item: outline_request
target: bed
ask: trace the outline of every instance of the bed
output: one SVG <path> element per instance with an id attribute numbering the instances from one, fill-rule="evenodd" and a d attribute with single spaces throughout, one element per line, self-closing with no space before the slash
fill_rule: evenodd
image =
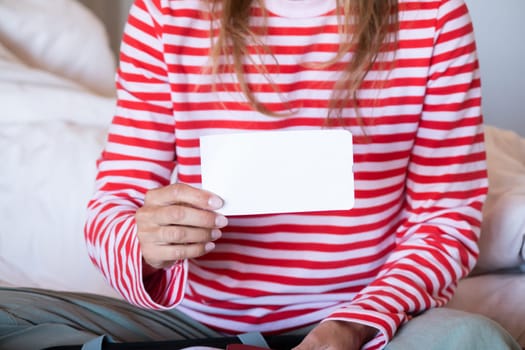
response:
<path id="1" fill-rule="evenodd" d="M 54 290 L 79 291 L 119 298 L 89 261 L 84 245 L 82 229 L 86 202 L 91 193 L 95 174 L 95 162 L 104 143 L 105 132 L 112 115 L 115 101 L 113 82 L 115 62 L 103 24 L 90 12 L 74 0 L 37 1 L 33 0 L 2 2 L 0 9 L 0 161 L 2 169 L 0 180 L 0 286 L 48 288 Z M 500 323 L 525 349 L 525 247 L 525 139 L 514 132 L 487 125 L 486 133 L 490 188 L 485 209 L 480 245 L 481 253 L 477 267 L 469 277 L 460 282 L 457 293 L 448 306 L 482 314 Z"/>

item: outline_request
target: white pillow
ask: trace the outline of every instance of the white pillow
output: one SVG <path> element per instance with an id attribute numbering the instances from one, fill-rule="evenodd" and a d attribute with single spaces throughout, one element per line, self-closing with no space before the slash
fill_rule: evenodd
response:
<path id="1" fill-rule="evenodd" d="M 489 179 L 489 193 L 483 211 L 483 217 L 480 241 L 480 256 L 474 274 L 502 269 L 515 268 L 525 263 L 525 139 L 512 131 L 500 129 L 486 125 L 485 133 Z"/>
<path id="2" fill-rule="evenodd" d="M 0 105 L 2 109 L 0 116 L 0 124 L 9 123 L 20 123 L 40 121 L 69 121 L 83 124 L 107 126 L 113 114 L 115 107 L 115 97 L 97 95 L 77 83 L 49 72 L 26 65 L 0 44 Z"/>
<path id="3" fill-rule="evenodd" d="M 0 285 L 20 286 L 93 293 L 117 297 L 116 292 L 106 283 L 101 274 L 89 260 L 84 241 L 83 232 L 87 201 L 93 190 L 97 159 L 103 146 L 106 128 L 85 126 L 64 122 L 43 122 L 45 123 L 3 124 L 0 130 L 0 162 L 2 169 L 0 180 Z"/>
<path id="4" fill-rule="evenodd" d="M 99 94 L 110 96 L 114 95 L 114 83 L 115 59 L 109 45 L 109 40 L 103 25 L 90 11 L 75 0 L 54 0 L 50 1 L 36 0 L 18 0 L 14 1 L 3 1 L 0 7 L 0 41 L 11 51 L 29 65 L 57 74 L 74 81 L 86 87 Z"/>

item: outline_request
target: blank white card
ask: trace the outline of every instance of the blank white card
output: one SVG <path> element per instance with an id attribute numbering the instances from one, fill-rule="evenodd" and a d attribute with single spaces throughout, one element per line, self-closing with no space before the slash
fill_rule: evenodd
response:
<path id="1" fill-rule="evenodd" d="M 354 202 L 353 152 L 352 135 L 348 130 L 329 130 L 269 131 L 204 136 L 200 138 L 202 188 L 219 195 L 226 204 L 218 212 L 224 215 L 243 215 L 298 212 L 340 210 L 352 209 Z"/>

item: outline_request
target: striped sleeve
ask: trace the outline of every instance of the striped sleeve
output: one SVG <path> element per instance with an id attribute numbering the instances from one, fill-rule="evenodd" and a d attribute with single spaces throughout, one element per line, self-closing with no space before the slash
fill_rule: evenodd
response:
<path id="1" fill-rule="evenodd" d="M 168 270 L 162 270 L 144 280 L 142 274 L 142 257 L 137 236 L 134 216 L 137 209 L 143 204 L 147 190 L 168 185 L 175 166 L 175 147 L 174 122 L 167 70 L 163 58 L 163 48 L 159 35 L 159 23 L 154 20 L 155 14 L 160 15 L 153 2 L 138 0 L 132 7 L 122 40 L 120 62 L 116 81 L 118 96 L 116 111 L 109 132 L 106 146 L 98 163 L 98 172 L 95 187 L 95 194 L 89 204 L 85 232 L 90 257 L 113 287 L 129 302 L 142 307 L 156 309 L 169 309 L 181 301 L 187 277 L 186 263 L 176 265 Z"/>
<path id="2" fill-rule="evenodd" d="M 464 0 L 449 0 L 441 3 L 436 24 L 433 55 L 427 82 L 427 91 L 419 128 L 412 152 L 407 177 L 404 219 L 396 234 L 396 247 L 375 280 L 355 297 L 350 305 L 335 312 L 328 318 L 359 322 L 379 329 L 378 335 L 365 348 L 383 347 L 394 335 L 398 327 L 412 316 L 430 308 L 442 306 L 451 298 L 458 280 L 466 276 L 475 264 L 478 253 L 478 240 L 482 206 L 487 192 L 487 179 L 482 125 L 479 70 L 472 25 Z"/>

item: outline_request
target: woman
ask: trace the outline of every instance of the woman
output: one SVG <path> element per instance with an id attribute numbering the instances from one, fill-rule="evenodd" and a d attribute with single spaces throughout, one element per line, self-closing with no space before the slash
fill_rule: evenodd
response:
<path id="1" fill-rule="evenodd" d="M 481 211 L 487 188 L 480 106 L 480 79 L 471 22 L 464 1 L 322 1 L 137 1 L 133 6 L 121 49 L 121 63 L 117 81 L 119 104 L 100 163 L 96 194 L 90 204 L 86 233 L 92 258 L 115 288 L 131 303 L 151 309 L 176 309 L 213 329 L 233 334 L 254 331 L 274 333 L 319 323 L 297 349 L 316 349 L 328 344 L 333 348 L 350 349 L 383 347 L 399 327 L 415 315 L 447 303 L 459 278 L 465 277 L 475 264 Z M 262 130 L 345 128 L 354 134 L 355 208 L 346 211 L 234 217 L 227 218 L 214 212 L 222 207 L 221 198 L 200 188 L 199 136 Z"/>
<path id="2" fill-rule="evenodd" d="M 304 332 L 305 338 L 295 349 L 373 349 L 386 347 L 403 324 L 425 311 L 445 305 L 454 292 L 457 281 L 467 275 L 476 262 L 481 210 L 487 190 L 487 184 L 480 104 L 480 81 L 473 32 L 467 8 L 462 0 L 363 0 L 331 1 L 322 0 L 182 1 L 137 0 L 132 9 L 123 39 L 117 80 L 118 106 L 100 162 L 95 193 L 91 201 L 85 232 L 91 257 L 109 281 L 129 302 L 144 308 L 160 310 L 176 309 L 184 323 L 184 316 L 222 334 Z M 275 130 L 314 130 L 335 128 L 350 130 L 354 140 L 355 207 L 350 210 L 225 217 L 216 212 L 224 205 L 220 196 L 201 188 L 199 137 L 206 135 Z M 497 345 L 480 342 L 488 347 L 512 347 L 503 337 L 493 337 Z M 417 339 L 419 348 L 428 348 L 423 339 Z"/>

